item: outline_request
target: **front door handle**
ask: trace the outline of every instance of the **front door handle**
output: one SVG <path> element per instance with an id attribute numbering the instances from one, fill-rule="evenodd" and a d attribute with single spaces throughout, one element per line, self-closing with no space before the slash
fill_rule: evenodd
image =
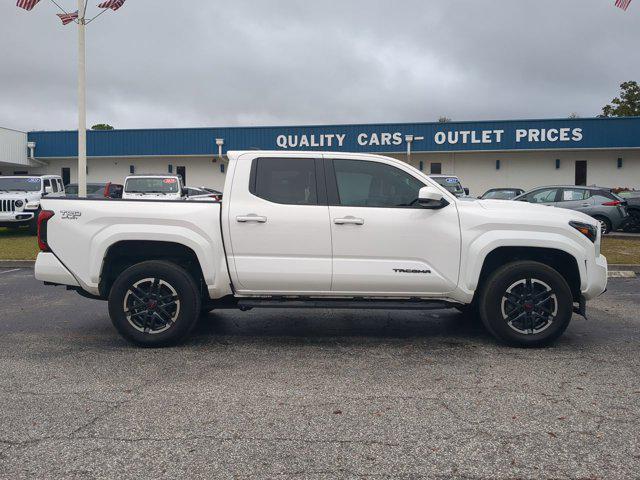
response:
<path id="1" fill-rule="evenodd" d="M 263 216 L 259 216 L 254 214 L 250 214 L 242 216 L 237 216 L 236 218 L 237 222 L 244 223 L 251 222 L 262 223 L 266 223 L 267 221 L 267 217 Z"/>
<path id="2" fill-rule="evenodd" d="M 334 223 L 338 225 L 352 224 L 355 225 L 363 225 L 364 223 L 364 219 L 351 216 L 347 216 L 347 217 L 340 218 L 336 218 L 334 219 Z"/>

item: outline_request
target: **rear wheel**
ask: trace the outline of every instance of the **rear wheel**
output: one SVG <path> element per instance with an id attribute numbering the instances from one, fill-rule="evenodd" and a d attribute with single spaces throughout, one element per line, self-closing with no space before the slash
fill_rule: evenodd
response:
<path id="1" fill-rule="evenodd" d="M 188 272 L 176 264 L 165 261 L 145 261 L 129 268 L 119 275 L 111 289 L 109 297 L 109 311 L 112 322 L 121 335 L 130 341 L 140 346 L 157 347 L 172 345 L 183 339 L 193 328 L 199 315 L 201 300 L 196 283 Z"/>
<path id="2" fill-rule="evenodd" d="M 490 275 L 482 289 L 479 301 L 480 316 L 487 330 L 502 342 L 515 346 L 530 347 L 544 346 L 556 340 L 568 327 L 573 311 L 573 299 L 571 291 L 566 281 L 557 271 L 542 263 L 530 261 L 516 261 L 499 268 Z"/>
<path id="3" fill-rule="evenodd" d="M 610 221 L 605 217 L 599 216 L 595 216 L 597 217 L 593 217 L 600 223 L 601 231 L 602 235 L 609 234 L 612 230 L 612 225 Z"/>

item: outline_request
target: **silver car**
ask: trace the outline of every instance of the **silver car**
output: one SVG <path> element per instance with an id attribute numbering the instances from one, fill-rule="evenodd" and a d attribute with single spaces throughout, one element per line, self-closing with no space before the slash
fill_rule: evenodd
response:
<path id="1" fill-rule="evenodd" d="M 599 187 L 573 186 L 549 186 L 547 187 L 540 187 L 525 193 L 515 198 L 514 201 L 523 201 L 580 211 L 596 219 L 600 222 L 603 234 L 622 228 L 629 219 L 627 208 L 627 202 L 622 198 L 612 193 L 610 189 Z"/>

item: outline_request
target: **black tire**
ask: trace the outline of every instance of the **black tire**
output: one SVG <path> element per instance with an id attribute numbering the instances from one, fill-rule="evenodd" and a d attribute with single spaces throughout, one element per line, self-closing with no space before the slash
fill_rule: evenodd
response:
<path id="1" fill-rule="evenodd" d="M 127 269 L 118 276 L 111 289 L 109 296 L 109 312 L 113 325 L 124 338 L 137 345 L 147 347 L 162 347 L 176 344 L 186 337 L 195 325 L 200 314 L 201 300 L 197 285 L 192 276 L 181 267 L 171 262 L 154 260 L 139 263 Z"/>
<path id="2" fill-rule="evenodd" d="M 509 345 L 521 347 L 538 347 L 548 345 L 557 339 L 566 329 L 571 321 L 573 310 L 573 299 L 571 290 L 565 279 L 556 270 L 542 263 L 531 261 L 515 261 L 499 268 L 491 273 L 482 287 L 479 298 L 480 317 L 487 330 L 500 341 Z"/>
<path id="3" fill-rule="evenodd" d="M 601 216 L 594 216 L 593 218 L 600 222 L 601 227 L 602 235 L 606 235 L 612 231 L 612 225 L 610 221 L 610 220 L 605 217 Z"/>

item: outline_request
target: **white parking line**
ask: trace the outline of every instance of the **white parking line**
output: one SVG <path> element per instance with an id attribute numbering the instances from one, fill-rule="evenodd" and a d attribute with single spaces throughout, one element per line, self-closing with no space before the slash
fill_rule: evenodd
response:
<path id="1" fill-rule="evenodd" d="M 18 268 L 9 270 L 1 271 L 0 270 L 0 274 L 4 274 L 14 272 L 22 270 Z"/>

